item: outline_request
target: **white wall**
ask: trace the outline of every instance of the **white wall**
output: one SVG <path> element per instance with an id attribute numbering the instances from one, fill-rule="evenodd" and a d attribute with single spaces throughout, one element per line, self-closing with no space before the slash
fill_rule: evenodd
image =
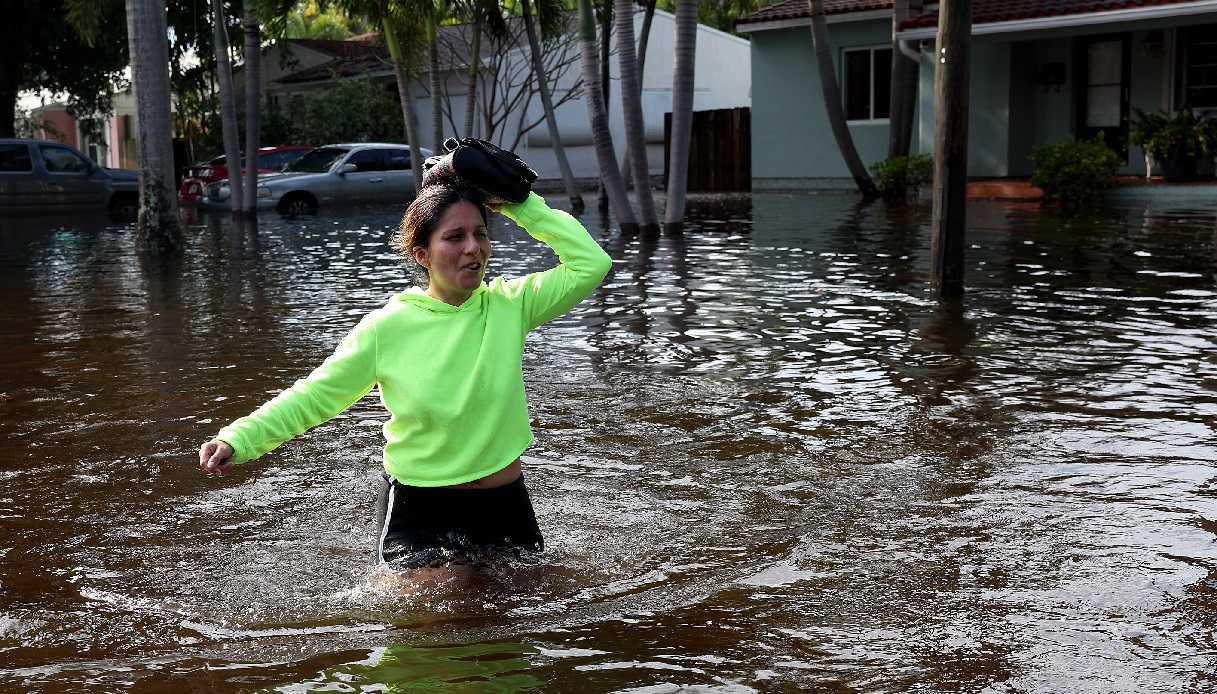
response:
<path id="1" fill-rule="evenodd" d="M 751 106 L 750 46 L 747 40 L 704 26 L 699 26 L 696 54 L 694 111 Z M 642 98 L 648 145 L 648 163 L 653 176 L 663 172 L 663 136 L 664 114 L 671 111 L 672 90 L 674 16 L 667 12 L 656 9 L 649 38 L 643 77 Z M 585 101 L 581 98 L 569 102 L 556 110 L 558 127 L 575 177 L 594 178 L 600 176 L 591 137 L 590 122 Z M 542 124 L 525 137 L 518 153 L 544 178 L 558 178 L 560 174 L 549 140 L 547 129 Z M 610 61 L 610 127 L 619 163 L 624 153 L 625 138 L 618 65 L 615 52 Z M 643 13 L 640 9 L 635 16 L 636 37 L 641 31 Z M 533 100 L 536 117 L 542 115 L 539 100 Z M 573 80 L 577 74 L 572 71 L 567 80 Z"/>

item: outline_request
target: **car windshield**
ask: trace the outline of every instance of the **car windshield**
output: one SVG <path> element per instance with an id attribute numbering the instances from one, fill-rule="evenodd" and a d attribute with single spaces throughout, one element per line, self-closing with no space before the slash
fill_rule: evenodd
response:
<path id="1" fill-rule="evenodd" d="M 328 172 L 336 160 L 350 150 L 344 148 L 326 147 L 312 150 L 286 167 L 283 171 L 294 172 L 317 173 Z"/>

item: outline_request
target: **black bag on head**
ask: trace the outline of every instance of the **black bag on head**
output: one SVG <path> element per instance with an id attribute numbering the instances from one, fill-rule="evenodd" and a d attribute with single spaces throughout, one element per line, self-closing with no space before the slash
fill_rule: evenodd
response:
<path id="1" fill-rule="evenodd" d="M 447 154 L 428 157 L 424 163 L 424 187 L 432 184 L 455 183 L 453 177 L 478 188 L 492 196 L 513 203 L 523 202 L 527 198 L 537 174 L 526 163 L 513 153 L 502 149 L 484 140 L 473 138 L 448 138 L 443 143 Z"/>

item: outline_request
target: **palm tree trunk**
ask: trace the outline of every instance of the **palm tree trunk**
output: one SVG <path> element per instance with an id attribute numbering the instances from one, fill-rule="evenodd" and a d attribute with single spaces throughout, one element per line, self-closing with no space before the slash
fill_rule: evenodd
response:
<path id="1" fill-rule="evenodd" d="M 235 214 L 240 214 L 244 207 L 243 187 L 238 126 L 236 119 L 234 91 L 228 42 L 221 0 L 212 0 L 213 28 L 215 40 L 215 48 L 220 88 L 221 127 L 228 173 L 231 211 Z"/>
<path id="2" fill-rule="evenodd" d="M 615 156 L 605 103 L 598 78 L 596 31 L 590 0 L 578 0 L 580 19 L 579 39 L 581 62 L 589 103 L 588 111 L 597 159 L 606 193 L 623 233 L 637 233 L 638 225 L 627 196 Z"/>
<path id="3" fill-rule="evenodd" d="M 812 20 L 811 27 L 812 39 L 817 61 L 821 87 L 822 98 L 826 107 L 831 129 L 841 154 L 859 190 L 864 197 L 871 198 L 878 197 L 878 191 L 859 157 L 847 125 L 841 101 L 841 97 L 832 60 L 823 8 L 823 0 L 808 0 Z"/>
<path id="4" fill-rule="evenodd" d="M 653 22 L 654 13 L 656 6 L 656 0 L 646 0 L 646 5 L 643 23 L 638 41 L 637 61 L 638 65 L 638 81 L 641 90 L 644 81 L 644 69 L 649 35 Z M 621 166 L 627 190 L 632 184 L 632 179 L 630 161 L 630 151 L 628 147 L 624 154 Z"/>
<path id="5" fill-rule="evenodd" d="M 439 66 L 438 32 L 436 19 L 429 19 L 427 26 L 428 36 L 429 70 L 431 98 L 432 105 L 431 114 L 431 124 L 433 143 L 432 149 L 437 152 L 441 151 L 444 138 L 443 131 L 443 105 L 444 101 L 441 94 L 441 76 Z"/>
<path id="6" fill-rule="evenodd" d="M 550 142 L 557 160 L 565 188 L 573 210 L 576 214 L 582 212 L 585 206 L 574 180 L 573 174 L 566 156 L 557 125 L 534 20 L 533 20 L 530 0 L 522 0 L 523 19 L 539 93 L 544 111 Z"/>
<path id="7" fill-rule="evenodd" d="M 602 99 L 606 109 L 606 113 L 610 113 L 611 95 L 610 64 L 610 42 L 612 26 L 612 12 L 613 6 L 610 0 L 601 0 L 602 4 L 600 16 L 600 35 L 599 54 L 600 66 L 599 71 Z M 599 190 L 599 206 L 602 211 L 608 211 L 611 197 L 602 178 Z"/>
<path id="8" fill-rule="evenodd" d="M 260 144 L 260 53 L 261 47 L 259 22 L 251 1 L 246 0 L 244 13 L 245 83 L 245 106 L 246 126 L 245 149 L 247 156 L 247 162 L 244 185 L 245 203 L 244 207 L 247 215 L 257 216 L 257 178 L 258 174 L 257 157 Z"/>
<path id="9" fill-rule="evenodd" d="M 415 182 L 415 194 L 422 188 L 423 161 L 417 135 L 417 122 L 412 99 L 409 93 L 409 72 L 403 63 L 401 47 L 391 21 L 386 14 L 382 26 L 387 47 L 390 54 L 402 109 L 406 139 L 411 151 L 411 167 Z"/>
<path id="10" fill-rule="evenodd" d="M 140 203 L 137 226 L 137 236 L 144 247 L 154 251 L 170 251 L 180 249 L 181 243 L 173 165 L 172 128 L 168 66 L 167 18 L 164 4 L 155 0 L 126 0 L 127 30 L 132 73 L 132 87 L 136 101 L 138 137 L 137 157 L 140 173 Z"/>
<path id="11" fill-rule="evenodd" d="M 471 51 L 469 62 L 469 79 L 464 121 L 463 137 L 473 137 L 473 131 L 476 105 L 478 71 L 480 66 L 480 48 L 482 29 L 482 20 L 480 13 L 475 17 L 473 24 L 473 33 Z"/>
<path id="12" fill-rule="evenodd" d="M 635 42 L 633 0 L 615 0 L 618 60 L 620 76 L 627 151 L 632 165 L 632 172 L 636 181 L 635 191 L 639 206 L 641 229 L 645 231 L 659 230 L 652 194 L 649 184 L 649 174 L 645 140 L 645 126 L 641 104 L 641 86 L 639 80 Z"/>
<path id="13" fill-rule="evenodd" d="M 665 226 L 669 231 L 679 232 L 683 226 L 688 180 L 688 166 L 694 95 L 695 61 L 697 30 L 698 0 L 677 0 L 675 18 L 673 93 L 669 171 L 665 212 Z"/>
<path id="14" fill-rule="evenodd" d="M 888 158 L 909 155 L 911 143 L 912 122 L 915 106 L 916 88 L 919 66 L 901 51 L 896 34 L 898 26 L 910 16 L 912 8 L 909 0 L 895 0 L 892 23 L 892 49 L 890 89 L 889 96 L 889 143 Z"/>

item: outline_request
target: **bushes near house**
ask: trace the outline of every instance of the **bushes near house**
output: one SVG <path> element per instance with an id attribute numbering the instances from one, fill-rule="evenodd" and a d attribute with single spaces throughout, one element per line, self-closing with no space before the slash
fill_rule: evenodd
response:
<path id="1" fill-rule="evenodd" d="M 1144 150 L 1161 167 L 1164 177 L 1169 180 L 1190 178 L 1196 174 L 1197 164 L 1202 157 L 1217 155 L 1217 120 L 1196 113 L 1186 108 L 1174 113 L 1155 112 L 1150 114 L 1135 108 L 1130 137 L 1130 141 Z"/>
<path id="2" fill-rule="evenodd" d="M 913 155 L 892 157 L 872 165 L 871 169 L 881 193 L 887 199 L 893 201 L 904 201 L 911 194 L 916 194 L 921 186 L 933 181 L 933 159 L 927 154 L 915 154 Z"/>
<path id="3" fill-rule="evenodd" d="M 1114 185 L 1116 173 L 1122 163 L 1120 159 L 1105 143 L 1101 134 L 1093 141 L 1070 140 L 1064 143 L 1040 146 L 1034 149 L 1030 156 L 1033 167 L 1032 184 L 1043 191 L 1045 200 L 1057 200 L 1067 206 L 1084 206 L 1097 202 L 1103 191 Z"/>

